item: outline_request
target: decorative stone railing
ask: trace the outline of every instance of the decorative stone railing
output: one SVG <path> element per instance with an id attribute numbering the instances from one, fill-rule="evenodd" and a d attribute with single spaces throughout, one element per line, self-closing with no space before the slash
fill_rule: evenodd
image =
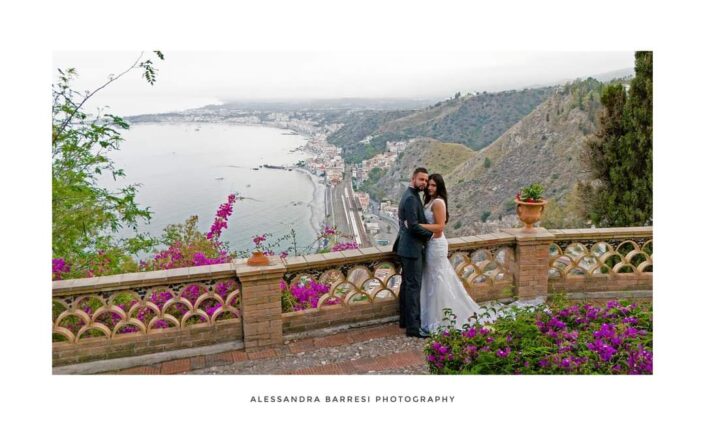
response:
<path id="1" fill-rule="evenodd" d="M 376 321 L 393 321 L 398 315 L 398 295 L 401 282 L 400 263 L 388 246 L 271 260 L 271 266 L 249 267 L 242 259 L 226 264 L 53 282 L 53 365 L 122 357 L 228 342 L 238 343 L 248 351 L 283 344 L 284 337 L 331 327 Z M 558 292 L 578 294 L 652 289 L 652 231 L 651 227 L 572 230 L 546 230 L 539 227 L 536 233 L 528 234 L 515 230 L 476 236 L 449 239 L 449 259 L 467 291 L 478 302 L 513 298 L 526 299 Z M 292 287 L 311 279 L 330 287 L 314 308 L 284 313 L 282 306 L 282 286 Z"/>
<path id="2" fill-rule="evenodd" d="M 653 256 L 653 237 L 651 228 L 610 228 L 608 229 L 561 230 L 549 231 L 555 235 L 549 247 L 549 265 L 548 276 L 550 293 L 557 292 L 573 293 L 582 292 L 652 290 Z"/>
<path id="3" fill-rule="evenodd" d="M 80 279 L 53 282 L 53 356 L 55 365 L 92 360 L 122 357 L 217 343 L 226 339 L 242 340 L 241 311 L 241 286 L 235 274 L 234 264 L 216 265 Z"/>

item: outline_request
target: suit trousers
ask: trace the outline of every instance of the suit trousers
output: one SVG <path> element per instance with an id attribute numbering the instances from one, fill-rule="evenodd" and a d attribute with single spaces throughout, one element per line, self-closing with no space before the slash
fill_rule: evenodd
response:
<path id="1" fill-rule="evenodd" d="M 400 326 L 405 327 L 407 334 L 415 334 L 419 332 L 421 324 L 420 313 L 420 300 L 422 279 L 423 263 L 423 257 L 416 258 L 400 257 L 402 267 L 402 281 L 399 294 L 400 320 Z"/>

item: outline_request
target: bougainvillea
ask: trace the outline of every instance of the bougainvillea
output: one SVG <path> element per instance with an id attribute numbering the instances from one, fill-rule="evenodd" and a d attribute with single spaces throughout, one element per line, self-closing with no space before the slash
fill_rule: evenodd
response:
<path id="1" fill-rule="evenodd" d="M 298 282 L 294 282 L 289 286 L 284 280 L 280 280 L 280 289 L 282 293 L 282 309 L 284 312 L 299 311 L 307 309 L 316 308 L 321 297 L 329 292 L 330 288 L 330 284 L 320 283 L 311 278 Z M 335 305 L 341 302 L 340 298 L 334 297 L 326 299 L 325 305 Z"/>
<path id="2" fill-rule="evenodd" d="M 331 249 L 332 252 L 348 250 L 356 249 L 360 247 L 359 246 L 356 242 L 339 242 L 334 245 Z"/>
<path id="3" fill-rule="evenodd" d="M 542 306 L 507 310 L 493 324 L 475 324 L 459 330 L 450 325 L 436 332 L 425 348 L 429 369 L 436 374 L 653 374 L 652 333 L 652 308 L 650 304 L 641 305 L 624 301 L 609 301 L 603 308 L 587 303 L 582 304 Z"/>

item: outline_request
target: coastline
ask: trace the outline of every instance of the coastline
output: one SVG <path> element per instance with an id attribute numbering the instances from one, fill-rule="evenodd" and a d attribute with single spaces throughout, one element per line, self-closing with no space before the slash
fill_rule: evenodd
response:
<path id="1" fill-rule="evenodd" d="M 320 226 L 325 219 L 325 199 L 324 201 L 325 186 L 318 181 L 318 177 L 309 171 L 299 167 L 293 167 L 297 172 L 305 174 L 309 178 L 314 189 L 311 200 L 308 203 L 310 215 L 309 216 L 309 224 L 313 231 L 314 236 L 317 235 L 320 230 Z"/>

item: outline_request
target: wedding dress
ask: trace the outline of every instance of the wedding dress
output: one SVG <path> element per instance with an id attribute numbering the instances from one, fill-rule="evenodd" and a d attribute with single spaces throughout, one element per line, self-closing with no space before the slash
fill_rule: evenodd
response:
<path id="1" fill-rule="evenodd" d="M 509 306 L 523 307 L 540 305 L 546 300 L 542 296 L 531 300 L 515 301 L 508 305 L 502 305 L 496 302 L 489 303 L 482 307 L 469 296 L 448 258 L 448 241 L 443 233 L 439 238 L 432 237 L 426 245 L 421 293 L 421 328 L 431 333 L 442 327 L 450 325 L 444 318 L 444 309 L 449 308 L 456 317 L 455 328 L 462 328 L 463 324 L 475 322 L 470 318 L 477 312 L 478 322 L 482 324 L 490 322 L 511 313 L 503 309 Z M 444 203 L 443 199 L 437 198 L 424 207 L 424 214 L 429 224 L 435 224 L 432 208 L 434 202 Z"/>
<path id="2" fill-rule="evenodd" d="M 421 325 L 424 330 L 432 332 L 449 323 L 444 321 L 444 309 L 450 308 L 456 317 L 455 328 L 461 328 L 475 312 L 479 317 L 483 310 L 467 293 L 460 279 L 453 268 L 448 258 L 448 241 L 443 233 L 439 238 L 433 237 L 428 241 L 425 251 L 425 260 L 422 278 L 421 299 Z M 424 213 L 428 224 L 435 224 L 432 208 L 434 203 L 444 203 L 443 199 L 437 198 L 424 207 Z"/>

